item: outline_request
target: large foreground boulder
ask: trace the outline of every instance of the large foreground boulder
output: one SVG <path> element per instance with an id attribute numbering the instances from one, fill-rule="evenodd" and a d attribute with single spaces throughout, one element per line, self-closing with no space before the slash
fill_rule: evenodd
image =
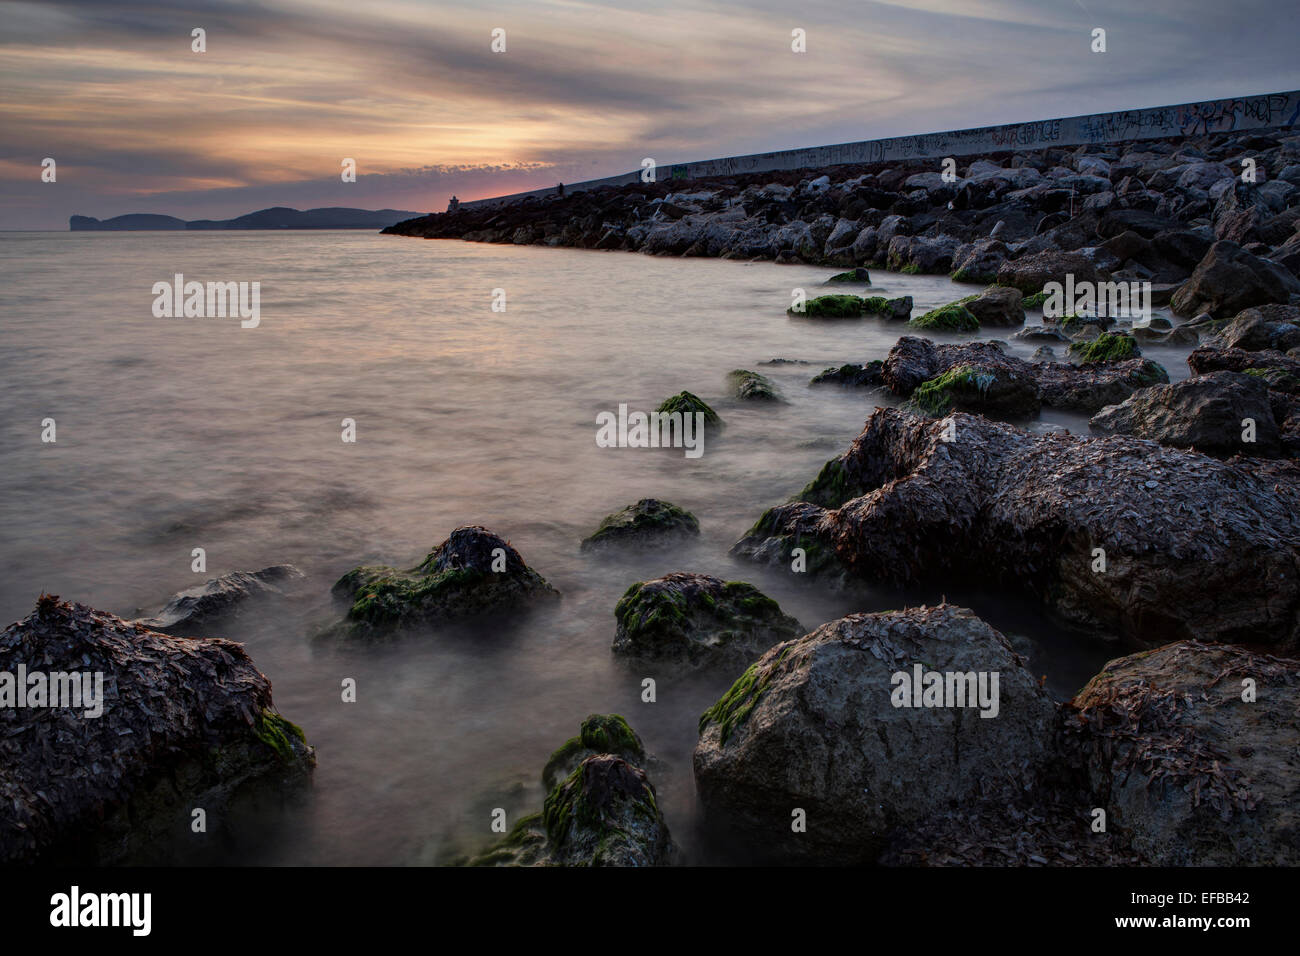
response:
<path id="1" fill-rule="evenodd" d="M 750 584 L 737 581 L 726 582 L 709 575 L 675 571 L 660 578 L 632 585 L 616 605 L 617 629 L 612 651 L 624 657 L 694 666 L 713 665 L 744 666 L 768 648 L 803 631 L 798 621 L 781 611 L 779 604 Z"/>
<path id="2" fill-rule="evenodd" d="M 307 779 L 315 760 L 301 730 L 275 712 L 269 680 L 257 670 L 241 645 L 226 640 L 171 637 L 85 606 L 43 595 L 32 615 L 6 628 L 0 638 L 0 829 L 0 863 L 44 862 L 106 865 L 141 862 L 175 862 L 199 851 L 190 827 L 193 808 L 203 808 L 214 837 L 240 819 L 240 807 L 260 793 L 278 799 Z"/>
<path id="3" fill-rule="evenodd" d="M 1052 702 L 1004 637 L 967 610 L 946 605 L 875 614 L 857 614 L 826 624 L 806 636 L 773 647 L 702 717 L 694 764 L 698 793 L 709 823 L 735 831 L 761 856 L 785 862 L 862 863 L 873 861 L 894 831 L 931 817 L 961 814 L 963 801 L 997 792 L 1011 794 L 1032 786 L 1051 757 L 1055 712 Z M 807 832 L 795 824 L 802 812 Z"/>
<path id="4" fill-rule="evenodd" d="M 233 572 L 208 580 L 204 585 L 178 592 L 156 616 L 138 620 L 139 625 L 155 631 L 174 634 L 203 634 L 221 622 L 247 609 L 250 599 L 284 595 L 286 584 L 304 577 L 303 573 L 291 565 L 277 565 L 252 572 Z"/>
<path id="5" fill-rule="evenodd" d="M 659 808 L 655 789 L 643 768 L 647 756 L 639 738 L 620 714 L 591 715 L 583 722 L 580 735 L 567 741 L 551 756 L 542 775 L 547 792 L 542 812 L 521 817 L 507 835 L 481 854 L 466 861 L 471 866 L 653 866 L 670 864 L 676 849 Z"/>
<path id="6" fill-rule="evenodd" d="M 1195 449 L 1207 454 L 1225 458 L 1240 454 L 1257 457 L 1276 457 L 1282 452 L 1282 446 L 1267 384 L 1261 377 L 1225 371 L 1190 378 L 1174 384 L 1155 386 L 1138 391 L 1122 403 L 1105 408 L 1091 419 L 1090 426 L 1095 435 L 1122 434 L 1151 439 L 1170 447 Z"/>
<path id="7" fill-rule="evenodd" d="M 1121 832 L 1156 865 L 1231 866 L 1249 865 L 1300 866 L 1300 765 L 1296 758 L 1296 742 L 1300 737 L 1300 663 L 1232 647 L 1187 641 L 1111 661 L 1064 709 L 1064 730 L 1087 771 L 1098 805 L 1108 812 L 1108 826 Z"/>
<path id="8" fill-rule="evenodd" d="M 1060 620 L 1101 638 L 1123 636 L 1150 645 L 1185 639 L 1256 643 L 1291 649 L 1300 645 L 1300 464 L 1244 458 L 1227 462 L 1129 437 L 1082 438 L 1060 433 L 1036 435 L 961 412 L 930 422 L 896 409 L 877 409 L 850 450 L 823 468 L 821 503 L 769 510 L 732 552 L 768 561 L 787 560 L 796 539 L 833 551 L 837 566 L 864 580 L 902 586 L 926 583 L 938 588 L 955 579 L 1025 591 L 1043 601 Z"/>
<path id="9" fill-rule="evenodd" d="M 458 528 L 417 566 L 406 571 L 384 566 L 362 566 L 349 571 L 333 586 L 334 593 L 351 600 L 343 630 L 355 636 L 373 635 L 416 624 L 436 626 L 491 612 L 516 611 L 559 596 L 557 591 L 523 561 L 519 553 L 504 539 L 480 525 Z"/>

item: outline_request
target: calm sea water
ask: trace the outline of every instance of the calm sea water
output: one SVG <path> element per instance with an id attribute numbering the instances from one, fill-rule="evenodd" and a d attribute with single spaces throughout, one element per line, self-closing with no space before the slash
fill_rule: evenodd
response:
<path id="1" fill-rule="evenodd" d="M 5 623 L 28 615 L 42 590 L 129 617 L 154 610 L 173 593 L 224 572 L 292 562 L 310 575 L 296 598 L 267 606 L 228 629 L 272 680 L 277 708 L 304 727 L 319 759 L 310 799 L 279 822 L 276 839 L 234 851 L 246 863 L 430 864 L 485 845 L 493 806 L 516 814 L 540 807 L 540 771 L 547 757 L 590 712 L 624 713 L 658 759 L 651 768 L 671 830 L 691 863 L 728 859 L 699 828 L 690 765 L 698 717 L 737 674 L 659 680 L 657 703 L 640 702 L 640 681 L 654 671 L 620 664 L 610 657 L 616 600 L 631 583 L 675 570 L 701 571 L 757 583 L 810 629 L 849 612 L 939 600 L 941 593 L 832 592 L 787 573 L 732 560 L 726 552 L 764 509 L 798 490 L 857 434 L 880 396 L 806 384 L 823 367 L 884 357 L 901 330 L 882 321 L 794 321 L 784 314 L 796 285 L 816 294 L 829 269 L 410 239 L 351 232 L 282 233 L 0 233 L 0 612 Z M 311 636 L 340 612 L 327 593 L 339 574 L 362 562 L 413 565 L 456 526 L 481 523 L 503 535 L 564 594 L 563 602 L 510 628 L 495 625 L 455 636 L 417 636 L 377 646 L 322 644 Z M 684 388 L 711 401 L 728 423 L 696 460 L 670 450 L 597 448 L 595 415 L 623 403 L 644 411 Z M 1060 632 L 1015 602 L 947 589 L 1021 641 L 1055 693 L 1071 695 L 1110 654 Z M 703 527 L 699 542 L 666 553 L 586 555 L 577 544 L 606 514 L 643 497 L 661 497 L 694 511 Z M 189 280 L 261 282 L 261 327 L 243 330 L 236 319 L 155 319 L 151 286 L 179 272 Z M 878 273 L 872 294 L 913 296 L 920 311 L 970 292 L 942 279 Z M 726 400 L 725 374 L 737 366 L 760 370 L 778 384 L 789 402 L 771 409 Z M 1084 418 L 1048 414 L 1040 425 L 1087 429 Z M 358 682 L 358 702 L 342 703 L 339 685 L 349 676 Z M 1183 356 L 1148 352 L 1181 378 Z M 189 570 L 195 547 L 207 550 L 207 575 Z M 57 444 L 40 442 L 44 418 L 57 421 Z M 357 443 L 341 442 L 343 418 L 356 419 Z M 493 289 L 505 289 L 507 311 L 492 312 Z M 776 356 L 809 364 L 762 365 Z"/>

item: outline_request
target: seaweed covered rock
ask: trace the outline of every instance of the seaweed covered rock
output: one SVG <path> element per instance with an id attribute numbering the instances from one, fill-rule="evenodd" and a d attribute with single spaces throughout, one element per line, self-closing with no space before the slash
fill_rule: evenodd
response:
<path id="1" fill-rule="evenodd" d="M 791 306 L 787 311 L 789 315 L 822 318 L 857 318 L 863 314 L 863 301 L 861 297 L 848 294 L 827 294 L 804 301 L 802 310 Z"/>
<path id="2" fill-rule="evenodd" d="M 506 540 L 479 525 L 458 528 L 417 566 L 406 571 L 384 566 L 362 566 L 349 571 L 334 585 L 333 592 L 350 600 L 344 630 L 355 636 L 367 636 L 416 625 L 436 626 L 490 612 L 517 610 L 558 596 L 558 592 L 530 567 Z"/>
<path id="3" fill-rule="evenodd" d="M 912 394 L 911 401 L 913 406 L 929 415 L 944 415 L 953 409 L 1014 417 L 1025 417 L 1037 414 L 1042 406 L 1038 386 L 1030 376 L 1016 369 L 1002 366 L 957 365 L 922 383 Z"/>
<path id="4" fill-rule="evenodd" d="M 749 370 L 737 369 L 728 374 L 728 383 L 735 398 L 745 401 L 776 402 L 781 400 L 774 384 L 764 376 Z"/>
<path id="5" fill-rule="evenodd" d="M 699 413 L 705 415 L 703 420 L 706 425 L 721 426 L 722 420 L 715 410 L 699 397 L 688 391 L 683 391 L 664 400 L 654 411 L 665 414 L 679 413 L 684 416 Z"/>
<path id="6" fill-rule="evenodd" d="M 963 580 L 1024 591 L 1042 601 L 1060 620 L 1103 639 L 1119 636 L 1150 645 L 1178 638 L 1268 644 L 1282 648 L 1300 647 L 1300 463 L 1257 459 L 1220 460 L 1130 437 L 1081 438 L 1062 433 L 1038 435 L 957 411 L 941 421 L 926 421 L 896 409 L 878 409 L 835 468 L 848 499 L 822 507 L 811 503 L 767 513 L 761 541 L 750 533 L 735 552 L 762 558 L 797 534 L 832 549 L 840 566 L 859 579 L 900 587 Z"/>
<path id="7" fill-rule="evenodd" d="M 673 504 L 652 498 L 646 498 L 604 518 L 596 531 L 584 539 L 581 546 L 585 550 L 611 545 L 653 545 L 668 544 L 699 534 L 699 522 L 693 514 Z"/>
<path id="8" fill-rule="evenodd" d="M 504 838 L 467 863 L 472 866 L 654 866 L 670 864 L 676 850 L 658 805 L 656 792 L 643 767 L 647 757 L 640 739 L 621 715 L 591 715 L 583 722 L 579 736 L 570 739 L 551 756 L 542 774 L 547 793 L 542 812 L 522 816 Z"/>
<path id="9" fill-rule="evenodd" d="M 967 307 L 963 302 L 954 302 L 930 311 L 908 322 L 909 327 L 918 329 L 954 332 L 977 332 L 980 327 L 979 320 Z"/>
<path id="10" fill-rule="evenodd" d="M 29 617 L 6 628 L 0 638 L 0 806 L 0 863 L 45 862 L 101 865 L 178 862 L 191 852 L 191 809 L 202 805 L 212 824 L 229 824 L 228 837 L 236 837 L 247 801 L 269 797 L 278 801 L 307 780 L 316 759 L 301 730 L 275 712 L 269 680 L 257 670 L 241 645 L 226 640 L 171 637 L 80 604 L 67 603 L 47 594 Z"/>
<path id="11" fill-rule="evenodd" d="M 137 623 L 153 631 L 176 634 L 202 634 L 222 621 L 245 610 L 250 599 L 271 596 L 283 596 L 286 583 L 305 577 L 303 573 L 291 565 L 277 565 L 252 572 L 233 572 L 208 580 L 204 585 L 178 592 L 156 616 L 140 619 Z"/>
<path id="12" fill-rule="evenodd" d="M 612 651 L 625 657 L 698 666 L 721 664 L 743 665 L 769 647 L 802 631 L 798 621 L 781 611 L 779 604 L 748 583 L 722 580 L 709 575 L 681 572 L 674 572 L 657 579 L 632 585 L 616 605 L 617 630 Z"/>
<path id="13" fill-rule="evenodd" d="M 1177 383 L 1141 389 L 1122 403 L 1105 408 L 1090 420 L 1091 430 L 1097 434 L 1122 434 L 1151 439 L 1169 447 L 1192 448 L 1213 456 L 1226 458 L 1238 454 L 1260 457 L 1276 457 L 1282 450 L 1278 425 L 1275 420 L 1268 385 L 1261 377 L 1225 371 L 1190 378 Z"/>
<path id="14" fill-rule="evenodd" d="M 1141 359 L 1077 365 L 1053 362 L 1029 362 L 1006 354 L 995 343 L 983 342 L 937 345 L 929 339 L 904 335 L 891 349 L 882 366 L 882 378 L 887 388 L 901 398 L 911 398 L 923 383 L 941 377 L 951 369 L 964 366 L 984 369 L 986 374 L 996 371 L 1009 379 L 1028 380 L 1036 384 L 1040 403 L 1045 406 L 1095 413 L 1107 405 L 1121 402 L 1139 388 L 1168 382 L 1168 373 L 1157 363 Z"/>
<path id="15" fill-rule="evenodd" d="M 1086 769 L 1098 805 L 1108 810 L 1108 826 L 1122 833 L 1155 864 L 1167 866 L 1295 866 L 1300 864 L 1300 767 L 1295 758 L 1300 719 L 1295 703 L 1300 693 L 1300 663 L 1229 646 L 1182 641 L 1109 662 L 1063 710 L 1063 732 L 1068 745 Z"/>
<path id="16" fill-rule="evenodd" d="M 1033 786 L 1052 756 L 1056 708 L 1003 636 L 966 609 L 944 605 L 873 614 L 854 614 L 768 650 L 702 718 L 694 763 L 697 790 L 709 823 L 737 832 L 760 857 L 776 861 L 853 864 L 873 861 L 894 831 L 927 819 L 963 813 L 963 803 L 979 795 L 1016 792 Z M 792 832 L 791 819 L 796 808 L 806 813 L 806 832 Z"/>
<path id="17" fill-rule="evenodd" d="M 879 316 L 892 321 L 908 321 L 913 307 L 913 298 L 909 296 L 890 298 L 879 296 L 873 296 L 862 299 L 862 310 L 864 314 L 869 315 Z"/>
<path id="18" fill-rule="evenodd" d="M 570 775 L 587 757 L 599 754 L 614 754 L 637 766 L 645 765 L 646 753 L 640 738 L 620 714 L 592 714 L 583 721 L 578 735 L 568 740 L 552 754 L 542 772 L 543 785 L 548 794 L 559 783 Z"/>
<path id="19" fill-rule="evenodd" d="M 821 580 L 832 585 L 841 584 L 847 580 L 847 571 L 836 555 L 826 508 L 832 508 L 855 495 L 844 490 L 844 477 L 837 459 L 832 459 L 823 470 L 831 469 L 833 473 L 815 492 L 830 499 L 838 498 L 835 504 L 818 505 L 808 501 L 795 501 L 768 509 L 730 550 L 731 554 L 769 565 L 781 565 L 817 576 Z M 809 487 L 819 483 L 815 480 Z"/>
<path id="20" fill-rule="evenodd" d="M 883 361 L 874 360 L 865 364 L 847 364 L 837 368 L 829 368 L 810 379 L 810 385 L 833 384 L 854 388 L 865 387 L 878 387 L 883 385 Z"/>
<path id="21" fill-rule="evenodd" d="M 1141 353 L 1135 339 L 1129 334 L 1107 332 L 1090 341 L 1072 343 L 1067 351 L 1078 359 L 1081 364 L 1091 364 L 1105 362 L 1120 362 L 1139 357 Z"/>

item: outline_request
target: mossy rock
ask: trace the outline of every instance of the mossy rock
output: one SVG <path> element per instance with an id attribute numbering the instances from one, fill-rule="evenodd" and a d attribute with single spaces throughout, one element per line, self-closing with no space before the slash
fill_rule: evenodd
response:
<path id="1" fill-rule="evenodd" d="M 733 665 L 750 661 L 775 643 L 804 633 L 798 621 L 781 611 L 779 604 L 747 582 L 726 582 L 709 575 L 675 572 L 656 579 L 631 585 L 615 607 L 617 629 L 612 650 L 618 655 L 644 661 L 655 661 L 692 666 Z"/>
<path id="2" fill-rule="evenodd" d="M 552 862 L 556 865 L 604 866 L 650 866 L 664 863 L 671 847 L 670 836 L 657 803 L 657 796 L 644 771 L 611 753 L 589 756 L 546 797 L 542 817 Z"/>
<path id="3" fill-rule="evenodd" d="M 517 609 L 558 596 L 558 592 L 528 565 L 507 541 L 483 527 L 473 526 L 458 528 L 419 565 L 406 571 L 384 566 L 362 566 L 349 571 L 333 586 L 334 593 L 351 599 L 342 633 L 352 636 L 375 636 L 414 624 L 440 625 L 490 612 Z"/>
<path id="4" fill-rule="evenodd" d="M 671 503 L 651 498 L 646 498 L 604 518 L 598 528 L 582 542 L 581 547 L 585 550 L 611 545 L 665 545 L 685 538 L 699 535 L 699 522 L 693 514 Z"/>
<path id="5" fill-rule="evenodd" d="M 909 318 L 913 305 L 913 300 L 911 296 L 907 296 L 890 299 L 882 296 L 872 296 L 862 299 L 862 310 L 864 314 L 881 316 L 891 320 L 905 321 Z"/>
<path id="6" fill-rule="evenodd" d="M 1022 297 L 1022 306 L 1026 309 L 1034 309 L 1042 307 L 1049 297 L 1048 293 L 1040 291 L 1030 295 L 1026 295 Z"/>
<path id="7" fill-rule="evenodd" d="M 808 502 L 830 509 L 839 508 L 848 501 L 867 493 L 870 489 L 865 488 L 857 479 L 848 472 L 842 455 L 827 461 L 814 479 L 807 484 L 792 500 Z"/>
<path id="8" fill-rule="evenodd" d="M 1020 417 L 1035 413 L 1041 408 L 1041 401 L 1036 383 L 1027 377 L 1003 368 L 964 364 L 953 367 L 918 386 L 909 400 L 913 406 L 931 416 L 942 416 L 953 410 L 994 413 Z"/>
<path id="9" fill-rule="evenodd" d="M 775 385 L 764 376 L 749 370 L 737 369 L 728 374 L 728 383 L 734 397 L 747 401 L 774 402 L 780 401 Z"/>
<path id="10" fill-rule="evenodd" d="M 793 641 L 768 661 L 752 663 L 749 667 L 724 695 L 701 716 L 698 729 L 701 736 L 711 724 L 719 724 L 721 744 L 725 744 L 732 732 L 748 718 L 794 644 Z"/>
<path id="11" fill-rule="evenodd" d="M 638 766 L 644 765 L 646 753 L 641 740 L 622 716 L 614 714 L 588 716 L 583 722 L 579 735 L 568 740 L 552 754 L 543 770 L 542 780 L 545 790 L 549 792 L 589 756 L 602 753 L 614 754 Z"/>
<path id="12" fill-rule="evenodd" d="M 802 313 L 792 308 L 786 311 L 793 316 L 836 318 L 857 318 L 863 314 L 863 301 L 861 297 L 847 294 L 829 294 L 806 300 Z"/>
<path id="13" fill-rule="evenodd" d="M 1141 353 L 1136 341 L 1131 335 L 1106 332 L 1089 342 L 1075 342 L 1069 346 L 1068 352 L 1077 357 L 1081 364 L 1090 364 L 1102 362 L 1119 361 L 1140 357 Z"/>
<path id="14" fill-rule="evenodd" d="M 691 392 L 683 390 L 679 393 L 664 400 L 655 410 L 664 414 L 680 413 L 684 416 L 690 414 L 703 413 L 705 425 L 719 426 L 723 421 L 713 408 Z"/>
<path id="15" fill-rule="evenodd" d="M 937 308 L 909 321 L 908 325 L 913 328 L 928 330 L 937 330 L 955 332 L 978 332 L 980 327 L 978 319 L 960 301 Z"/>

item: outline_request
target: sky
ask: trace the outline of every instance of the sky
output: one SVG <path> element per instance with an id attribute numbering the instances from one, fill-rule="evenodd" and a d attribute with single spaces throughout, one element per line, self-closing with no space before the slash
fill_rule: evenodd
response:
<path id="1" fill-rule="evenodd" d="M 597 2 L 593 0 L 201 0 L 186 2 L 0 2 L 0 229 L 66 229 L 69 216 L 161 213 L 187 219 L 232 217 L 267 206 L 346 206 L 440 212 L 452 194 L 469 199 L 630 172 L 649 156 L 659 164 L 1300 88 L 1300 4 L 1292 0 L 918 0 Z M 1106 53 L 1090 50 L 1095 27 L 1106 29 Z M 41 182 L 42 160 L 55 159 L 56 182 Z M 794 29 L 806 31 L 806 53 L 791 50 Z M 356 182 L 341 179 L 344 158 L 356 160 Z M 205 30 L 206 52 L 192 50 L 194 28 Z M 492 51 L 493 30 L 504 30 L 505 52 Z"/>

